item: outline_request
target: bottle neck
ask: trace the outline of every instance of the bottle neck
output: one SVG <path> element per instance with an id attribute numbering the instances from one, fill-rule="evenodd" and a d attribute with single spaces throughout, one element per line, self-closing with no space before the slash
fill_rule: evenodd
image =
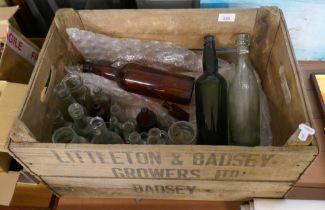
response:
<path id="1" fill-rule="evenodd" d="M 72 96 L 70 93 L 69 95 L 68 95 L 65 97 L 60 99 L 65 106 L 67 107 L 72 104 L 75 103 L 76 103 L 76 101 Z"/>
<path id="2" fill-rule="evenodd" d="M 203 54 L 203 68 L 204 74 L 216 74 L 218 70 L 218 61 L 216 57 L 215 46 L 214 47 L 214 42 L 205 43 Z"/>
<path id="3" fill-rule="evenodd" d="M 107 65 L 96 64 L 92 63 L 86 63 L 84 64 L 83 65 L 83 72 L 89 73 L 93 73 L 104 77 L 111 80 L 115 80 L 115 79 L 118 69 Z"/>
<path id="4" fill-rule="evenodd" d="M 246 67 L 244 66 L 250 65 L 249 50 L 248 46 L 238 46 L 237 49 L 237 66 L 241 68 L 237 68 L 237 71 L 245 70 L 246 69 L 250 69 L 248 68 L 243 68 L 243 66 Z"/>

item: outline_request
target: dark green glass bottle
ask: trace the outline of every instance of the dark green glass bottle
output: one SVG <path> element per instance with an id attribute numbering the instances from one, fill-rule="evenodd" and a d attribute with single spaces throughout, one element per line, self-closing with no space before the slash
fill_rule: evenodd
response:
<path id="1" fill-rule="evenodd" d="M 198 144 L 211 145 L 228 145 L 228 129 L 227 106 L 227 82 L 218 72 L 218 61 L 216 57 L 215 46 L 215 41 L 213 36 L 208 35 L 204 37 L 203 66 L 204 73 L 197 79 L 195 87 L 196 109 L 196 115 L 198 135 Z"/>

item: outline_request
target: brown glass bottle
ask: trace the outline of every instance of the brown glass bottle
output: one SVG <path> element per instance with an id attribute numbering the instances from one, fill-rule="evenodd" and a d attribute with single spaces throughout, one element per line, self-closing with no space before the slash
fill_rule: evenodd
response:
<path id="1" fill-rule="evenodd" d="M 169 114 L 178 120 L 183 121 L 188 121 L 189 119 L 189 113 L 188 113 L 184 110 L 175 104 L 169 103 L 166 101 L 164 102 L 163 102 L 162 106 L 166 108 L 167 109 Z"/>
<path id="2" fill-rule="evenodd" d="M 136 118 L 137 125 L 140 132 L 146 132 L 152 128 L 156 127 L 157 125 L 157 120 L 156 116 L 154 112 L 145 107 L 144 106 L 138 114 Z"/>
<path id="3" fill-rule="evenodd" d="M 87 63 L 83 65 L 83 71 L 96 74 L 104 77 L 111 80 L 115 80 L 121 88 L 127 91 L 143 95 L 162 99 L 179 103 L 186 104 L 190 103 L 193 91 L 195 80 L 195 78 L 183 75 L 168 72 L 149 67 L 142 65 L 134 63 L 129 63 L 124 66 L 120 69 L 117 69 L 107 65 L 96 64 L 92 63 Z"/>

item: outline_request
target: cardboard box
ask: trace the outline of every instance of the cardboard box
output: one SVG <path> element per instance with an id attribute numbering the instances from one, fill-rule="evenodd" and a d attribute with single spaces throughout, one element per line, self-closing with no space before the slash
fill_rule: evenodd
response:
<path id="1" fill-rule="evenodd" d="M 1 56 L 0 61 L 0 122 L 0 201 L 0 205 L 9 205 L 11 201 L 15 188 L 20 172 L 18 171 L 8 171 L 12 160 L 11 156 L 5 151 L 4 146 L 7 140 L 8 134 L 12 123 L 17 116 L 17 112 L 23 101 L 23 97 L 25 96 L 27 88 L 27 84 L 18 84 L 21 83 L 28 83 L 31 74 L 39 52 L 39 47 L 38 47 L 25 37 L 11 25 L 9 21 L 16 11 L 17 11 L 18 7 L 0 7 L 0 42 L 4 43 L 4 50 Z"/>
<path id="2" fill-rule="evenodd" d="M 275 7 L 262 7 L 257 9 L 165 10 L 101 10 L 79 11 L 64 9 L 58 11 L 46 39 L 40 58 L 36 64 L 34 77 L 30 84 L 27 97 L 18 119 L 13 127 L 8 148 L 11 154 L 22 162 L 25 168 L 38 175 L 57 195 L 68 196 L 169 199 L 192 200 L 220 200 L 224 201 L 245 200 L 256 197 L 282 198 L 312 161 L 318 151 L 318 145 L 314 138 L 310 145 L 293 146 L 289 145 L 284 146 L 291 136 L 298 143 L 298 138 L 294 135 L 300 123 L 310 123 L 310 108 L 302 89 L 300 77 L 282 11 Z M 65 144 L 55 144 L 50 141 L 51 132 L 49 124 L 44 120 L 49 107 L 55 100 L 53 89 L 55 83 L 61 80 L 64 74 L 64 64 L 83 62 L 83 58 L 78 53 L 67 36 L 66 31 L 70 26 L 112 36 L 152 40 L 171 41 L 179 46 L 191 49 L 202 49 L 202 39 L 207 34 L 213 34 L 220 48 L 234 48 L 236 33 L 249 33 L 252 37 L 250 58 L 261 78 L 261 83 L 268 99 L 272 121 L 273 146 L 263 147 L 188 145 L 125 145 Z M 216 18 L 229 13 L 236 17 L 231 22 Z"/>
<path id="3" fill-rule="evenodd" d="M 23 83 L 28 83 L 39 54 L 40 48 L 31 41 L 24 36 L 17 30 L 12 26 L 10 25 L 9 20 L 14 14 L 17 11 L 18 7 L 6 7 L 0 8 L 0 41 L 5 44 L 3 53 L 0 59 L 0 79 L 5 80 L 10 82 Z"/>
<path id="4" fill-rule="evenodd" d="M 16 117 L 24 96 L 25 96 L 27 89 L 27 85 L 15 83 L 11 83 L 6 81 L 0 81 L 0 135 L 0 187 L 0 205 L 9 205 L 19 176 L 19 172 L 13 171 L 8 171 L 11 162 L 11 158 L 9 154 L 5 152 L 4 148 L 9 132 L 11 125 Z"/>

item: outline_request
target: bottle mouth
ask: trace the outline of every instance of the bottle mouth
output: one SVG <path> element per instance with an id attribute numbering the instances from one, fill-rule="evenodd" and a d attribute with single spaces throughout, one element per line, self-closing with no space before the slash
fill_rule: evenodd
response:
<path id="1" fill-rule="evenodd" d="M 122 128 L 126 131 L 133 131 L 135 127 L 134 124 L 135 123 L 129 122 L 125 122 L 124 124 L 123 122 Z"/>
<path id="2" fill-rule="evenodd" d="M 214 47 L 215 45 L 215 40 L 214 36 L 210 35 L 206 35 L 204 38 L 204 46 L 207 47 Z"/>
<path id="3" fill-rule="evenodd" d="M 82 106 L 81 105 L 77 103 L 75 103 L 71 104 L 68 108 L 68 111 L 71 117 L 75 119 L 79 119 L 80 118 L 84 115 L 84 111 Z"/>
<path id="4" fill-rule="evenodd" d="M 60 128 L 55 131 L 54 132 L 52 138 L 52 142 L 55 143 L 69 143 L 73 140 L 76 135 L 76 134 L 72 128 L 68 127 L 63 127 L 61 128 Z"/>
<path id="5" fill-rule="evenodd" d="M 113 124 L 117 124 L 118 123 L 118 119 L 115 117 L 111 117 L 109 120 L 110 123 Z"/>
<path id="6" fill-rule="evenodd" d="M 161 134 L 161 133 L 160 129 L 157 128 L 153 128 L 149 130 L 148 135 L 149 136 L 159 137 Z"/>
<path id="7" fill-rule="evenodd" d="M 104 120 L 100 117 L 95 117 L 90 120 L 90 124 L 93 129 L 97 129 L 105 125 L 105 124 Z"/>
<path id="8" fill-rule="evenodd" d="M 62 82 L 60 82 L 54 87 L 53 91 L 56 93 L 57 97 L 62 98 L 63 98 L 67 97 L 70 93 L 70 92 L 67 86 L 64 82 L 60 81 Z"/>
<path id="9" fill-rule="evenodd" d="M 250 46 L 250 35 L 247 33 L 239 33 L 241 34 L 237 34 L 236 37 L 236 46 Z"/>
<path id="10" fill-rule="evenodd" d="M 213 35 L 207 35 L 205 36 L 204 37 L 204 41 L 207 42 L 214 41 L 215 39 Z"/>
<path id="11" fill-rule="evenodd" d="M 74 74 L 68 74 L 68 76 L 67 74 L 63 80 L 66 84 L 67 86 L 72 92 L 77 90 L 82 87 L 83 83 L 83 81 L 80 75 Z"/>
<path id="12" fill-rule="evenodd" d="M 128 139 L 131 144 L 134 143 L 138 143 L 141 139 L 141 135 L 140 134 L 136 132 L 132 132 L 129 136 Z"/>

